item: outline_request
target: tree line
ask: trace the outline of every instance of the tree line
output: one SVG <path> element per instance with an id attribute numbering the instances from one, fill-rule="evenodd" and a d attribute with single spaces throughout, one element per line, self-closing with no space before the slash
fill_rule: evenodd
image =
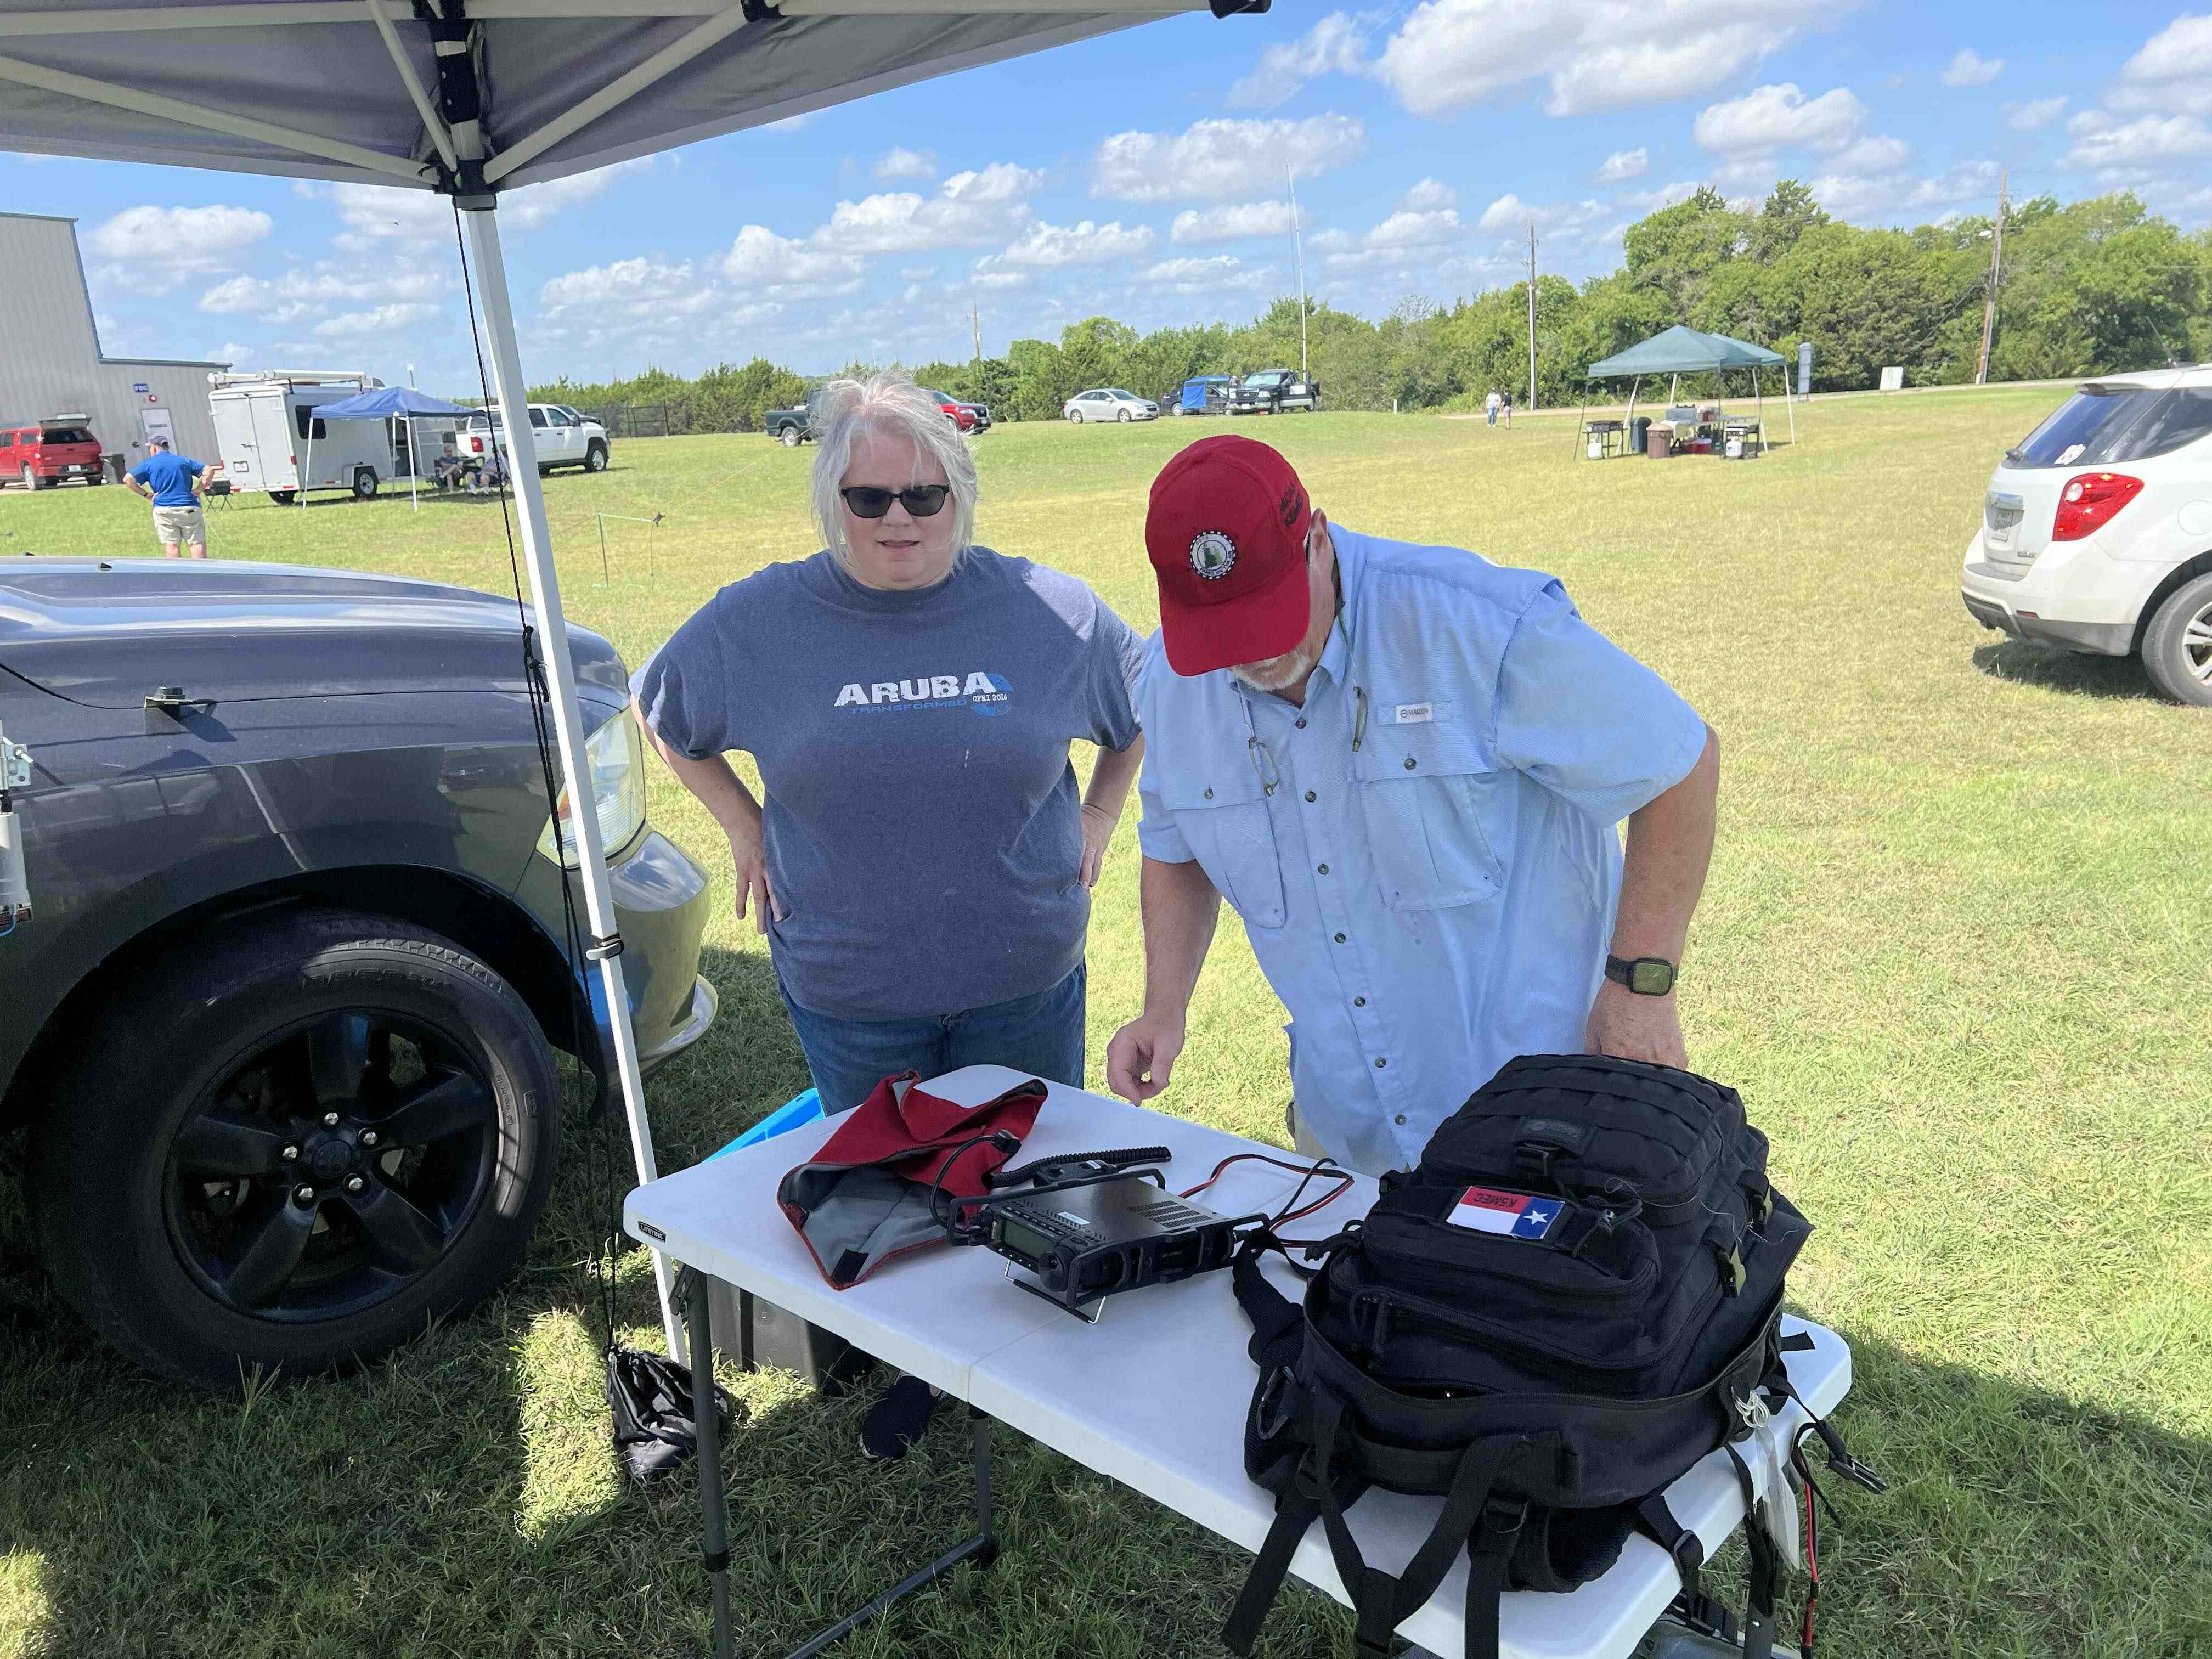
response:
<path id="1" fill-rule="evenodd" d="M 1908 230 L 1859 228 L 1831 216 L 1802 181 L 1787 179 L 1755 208 L 1737 208 L 1710 186 L 1626 228 L 1620 269 L 1580 283 L 1540 275 L 1535 293 L 1538 404 L 1550 408 L 1581 401 L 1586 366 L 1678 323 L 1768 345 L 1795 364 L 1799 342 L 1811 341 L 1815 391 L 1869 389 L 1886 366 L 1903 367 L 1908 386 L 1968 382 L 1975 378 L 1990 274 L 1994 216 L 1961 216 Z M 2045 194 L 2007 206 L 1989 375 L 1992 380 L 2086 376 L 2212 357 L 2212 230 L 2186 234 L 2126 191 L 2067 204 Z M 1309 360 L 1328 409 L 1415 410 L 1475 406 L 1492 388 L 1527 398 L 1528 291 L 1526 281 L 1443 304 L 1411 295 L 1376 321 L 1309 298 L 1304 318 Z M 1139 331 L 1103 315 L 1066 326 L 1057 342 L 1018 338 L 1002 357 L 912 366 L 916 380 L 963 400 L 988 404 L 996 419 L 1056 419 L 1066 398 L 1090 386 L 1118 386 L 1161 399 L 1194 374 L 1245 373 L 1299 363 L 1300 301 L 1283 296 L 1252 321 Z M 596 410 L 662 405 L 672 431 L 757 431 L 765 410 L 799 403 L 818 380 L 758 358 L 687 380 L 653 368 L 629 380 L 585 386 L 563 380 L 532 390 L 532 398 Z"/>

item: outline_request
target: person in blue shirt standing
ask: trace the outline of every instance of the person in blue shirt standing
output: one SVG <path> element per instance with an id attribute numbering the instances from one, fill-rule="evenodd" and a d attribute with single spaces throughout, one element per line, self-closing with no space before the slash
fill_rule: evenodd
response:
<path id="1" fill-rule="evenodd" d="M 167 557 L 179 557 L 182 547 L 190 546 L 191 558 L 207 558 L 204 517 L 201 505 L 205 469 L 200 461 L 173 454 L 168 439 L 157 436 L 149 439 L 149 456 L 125 476 L 130 488 L 152 502 L 153 526 Z"/>
<path id="2" fill-rule="evenodd" d="M 1302 1152 L 1370 1173 L 1414 1164 L 1434 1127 L 1516 1054 L 1596 1052 L 1680 1066 L 1687 1063 L 1673 985 L 1713 845 L 1719 757 L 1711 730 L 1659 677 L 1592 629 L 1548 574 L 1496 566 L 1470 552 L 1359 535 L 1328 521 L 1282 456 L 1250 439 L 1222 435 L 1186 447 L 1155 480 L 1146 530 L 1163 619 L 1142 666 L 1136 703 L 1147 742 L 1140 787 L 1146 1005 L 1108 1047 L 1109 1086 L 1139 1103 L 1164 1091 L 1185 1041 L 1185 1016 L 1224 896 L 1242 919 L 1261 969 L 1288 1012 L 1293 1135 Z M 1629 821 L 1625 861 L 1615 825 Z"/>

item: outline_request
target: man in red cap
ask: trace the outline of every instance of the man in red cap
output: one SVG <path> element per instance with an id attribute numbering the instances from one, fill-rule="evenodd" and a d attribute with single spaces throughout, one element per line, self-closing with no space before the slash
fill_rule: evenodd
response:
<path id="1" fill-rule="evenodd" d="M 1713 844 L 1718 747 L 1707 725 L 1658 677 L 1587 625 L 1551 576 L 1493 565 L 1474 553 L 1363 536 L 1329 523 L 1285 459 L 1263 443 L 1225 434 L 1184 448 L 1154 481 L 1146 532 L 1163 623 L 1149 646 L 1137 701 L 1148 744 L 1140 787 L 1146 977 L 1145 1010 L 1111 1040 L 1107 1077 L 1116 1093 L 1141 1103 L 1164 1091 L 1184 1041 L 1184 1018 L 1224 896 L 1242 918 L 1261 966 L 1289 1013 L 1294 1134 L 1302 1150 L 1370 1172 L 1413 1165 L 1436 1125 L 1516 1054 L 1595 1052 L 1685 1066 L 1674 982 Z M 1615 825 L 1629 821 L 1626 860 Z"/>

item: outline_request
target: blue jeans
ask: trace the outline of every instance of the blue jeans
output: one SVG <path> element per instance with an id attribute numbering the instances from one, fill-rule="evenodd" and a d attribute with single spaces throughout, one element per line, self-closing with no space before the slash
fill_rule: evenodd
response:
<path id="1" fill-rule="evenodd" d="M 1085 965 L 1079 963 L 1063 981 L 1040 994 L 949 1014 L 884 1021 L 848 1019 L 807 1010 L 783 997 L 826 1115 L 842 1112 L 860 1104 L 883 1079 L 911 1069 L 925 1079 L 973 1064 L 997 1064 L 1047 1080 L 1081 1087 L 1085 1065 Z"/>

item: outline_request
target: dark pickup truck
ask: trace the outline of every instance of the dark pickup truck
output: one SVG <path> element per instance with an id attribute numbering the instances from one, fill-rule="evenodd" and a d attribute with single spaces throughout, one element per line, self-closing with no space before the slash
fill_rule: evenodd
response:
<path id="1" fill-rule="evenodd" d="M 804 441 L 815 439 L 819 436 L 818 413 L 821 394 L 818 391 L 810 395 L 805 405 L 793 408 L 767 410 L 763 416 L 763 427 L 765 433 L 787 447 L 797 447 Z"/>
<path id="2" fill-rule="evenodd" d="M 1226 411 L 1231 415 L 1262 412 L 1271 415 L 1297 408 L 1313 413 L 1317 408 L 1319 384 L 1288 368 L 1259 372 L 1242 377 L 1230 391 Z"/>
<path id="3" fill-rule="evenodd" d="M 199 1384 L 235 1388 L 247 1367 L 296 1376 L 363 1363 L 483 1298 L 518 1258 L 551 1188 L 564 1118 L 556 1047 L 600 1072 L 606 1008 L 566 942 L 567 801 L 550 814 L 514 600 L 419 580 L 264 564 L 36 558 L 0 568 L 0 1130 L 28 1129 L 26 1198 L 43 1261 L 63 1294 L 112 1345 L 150 1369 Z M 598 814 L 605 835 L 634 1027 L 645 1066 L 664 1063 L 706 1032 L 717 998 L 697 969 L 710 895 L 705 875 L 646 823 L 642 754 L 619 657 L 605 639 L 570 628 Z"/>

